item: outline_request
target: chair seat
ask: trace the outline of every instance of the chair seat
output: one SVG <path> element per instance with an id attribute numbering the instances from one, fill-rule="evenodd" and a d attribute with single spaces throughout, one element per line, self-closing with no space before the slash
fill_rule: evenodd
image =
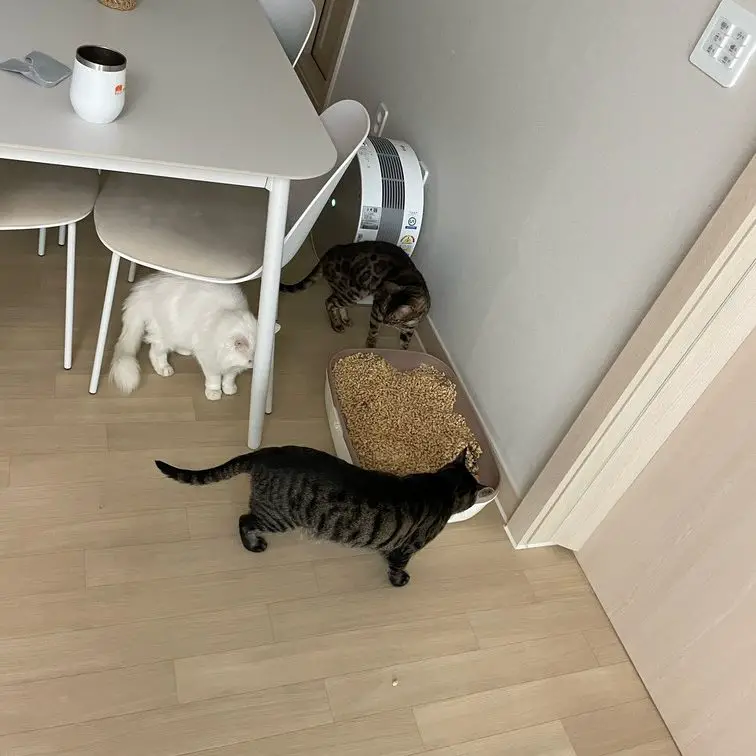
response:
<path id="1" fill-rule="evenodd" d="M 7 160 L 0 160 L 0 230 L 40 228 L 76 222 L 84 218 L 92 211 L 99 187 L 99 177 L 96 171 L 80 168 Z"/>
<path id="2" fill-rule="evenodd" d="M 267 210 L 268 193 L 261 189 L 147 176 L 114 173 L 107 176 L 95 206 L 95 226 L 101 241 L 112 251 L 136 263 L 168 271 L 220 280 L 238 279 L 250 274 L 262 267 Z"/>

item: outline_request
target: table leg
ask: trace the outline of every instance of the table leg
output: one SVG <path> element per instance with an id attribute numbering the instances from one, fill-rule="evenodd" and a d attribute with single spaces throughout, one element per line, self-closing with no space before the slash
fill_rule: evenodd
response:
<path id="1" fill-rule="evenodd" d="M 258 448 L 261 442 L 273 352 L 283 249 L 290 183 L 288 179 L 275 178 L 270 181 L 263 265 L 258 312 L 258 327 L 251 386 L 248 437 L 248 446 L 252 449 Z"/>
<path id="2" fill-rule="evenodd" d="M 72 366 L 72 350 L 74 315 L 75 293 L 75 263 L 77 227 L 75 222 L 68 225 L 67 234 L 66 276 L 64 351 L 64 368 L 68 371 Z"/>

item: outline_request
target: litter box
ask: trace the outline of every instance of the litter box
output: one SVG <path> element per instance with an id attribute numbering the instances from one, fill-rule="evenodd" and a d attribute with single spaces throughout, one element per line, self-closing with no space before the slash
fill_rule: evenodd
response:
<path id="1" fill-rule="evenodd" d="M 379 355 L 395 368 L 401 371 L 409 371 L 423 364 L 429 365 L 437 369 L 454 382 L 457 388 L 457 398 L 453 409 L 463 416 L 480 444 L 483 453 L 478 462 L 479 472 L 478 479 L 486 488 L 480 491 L 476 502 L 471 508 L 450 518 L 449 522 L 457 522 L 469 519 L 478 513 L 488 504 L 496 499 L 501 479 L 501 473 L 491 449 L 491 445 L 479 419 L 457 376 L 449 366 L 435 357 L 421 352 L 387 349 L 343 349 L 331 356 L 326 373 L 325 390 L 325 404 L 332 437 L 337 456 L 346 461 L 353 462 L 357 459 L 348 435 L 346 424 L 338 396 L 332 385 L 332 371 L 335 364 L 344 357 L 358 353 Z"/>

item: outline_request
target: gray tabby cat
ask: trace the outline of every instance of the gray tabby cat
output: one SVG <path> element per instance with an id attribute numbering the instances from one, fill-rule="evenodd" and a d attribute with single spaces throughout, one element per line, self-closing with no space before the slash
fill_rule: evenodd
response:
<path id="1" fill-rule="evenodd" d="M 251 485 L 248 513 L 239 517 L 239 533 L 244 547 L 251 552 L 262 552 L 268 547 L 262 533 L 280 533 L 300 527 L 316 539 L 332 541 L 350 546 L 371 548 L 384 556 L 388 563 L 388 576 L 392 586 L 405 586 L 411 578 L 405 569 L 412 555 L 424 547 L 442 531 L 450 517 L 471 507 L 482 487 L 468 470 L 465 463 L 466 449 L 453 461 L 436 472 L 401 476 L 363 469 L 324 452 L 306 447 L 286 446 L 264 448 L 232 459 L 216 468 L 195 471 L 180 469 L 156 460 L 157 468 L 167 476 L 182 483 L 201 485 L 224 480 L 243 473 L 249 474 Z"/>
<path id="2" fill-rule="evenodd" d="M 296 284 L 280 284 L 280 292 L 295 293 L 307 289 L 323 275 L 333 292 L 326 300 L 326 309 L 333 329 L 339 333 L 352 324 L 345 309 L 370 295 L 374 296 L 366 347 L 375 348 L 379 325 L 384 324 L 399 329 L 401 349 L 407 349 L 415 329 L 430 310 L 431 299 L 425 280 L 408 255 L 398 246 L 383 241 L 365 241 L 332 247 L 306 277 Z"/>

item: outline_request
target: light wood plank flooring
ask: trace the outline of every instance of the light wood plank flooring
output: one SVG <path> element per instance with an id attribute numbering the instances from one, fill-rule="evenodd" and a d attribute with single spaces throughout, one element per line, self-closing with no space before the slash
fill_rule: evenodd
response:
<path id="1" fill-rule="evenodd" d="M 61 370 L 64 257 L 51 235 L 46 258 L 37 258 L 34 233 L 0 234 L 0 755 L 204 756 L 505 756 L 671 756 L 676 750 L 573 557 L 559 548 L 513 552 L 494 507 L 469 522 L 452 526 L 411 564 L 412 583 L 400 591 L 387 585 L 384 566 L 377 557 L 291 536 L 273 537 L 266 554 L 244 552 L 234 532 L 245 501 L 245 479 L 195 490 L 162 479 L 151 462 L 158 457 L 186 467 L 214 464 L 245 450 L 249 377 L 240 381 L 240 395 L 213 404 L 204 399 L 201 377 L 191 359 L 174 358 L 177 375 L 165 380 L 146 370 L 142 387 L 133 397 L 121 397 L 104 381 L 96 398 L 86 392 L 108 260 L 88 223 L 80 230 L 74 370 Z M 326 359 L 336 349 L 363 343 L 367 312 L 347 335 L 335 335 L 327 327 L 321 286 L 282 300 L 276 367 L 275 413 L 266 421 L 265 444 L 300 443 L 331 450 L 322 397 Z M 284 274 L 290 280 L 308 269 L 313 257 L 305 250 Z M 124 265 L 119 296 L 126 290 Z"/>

